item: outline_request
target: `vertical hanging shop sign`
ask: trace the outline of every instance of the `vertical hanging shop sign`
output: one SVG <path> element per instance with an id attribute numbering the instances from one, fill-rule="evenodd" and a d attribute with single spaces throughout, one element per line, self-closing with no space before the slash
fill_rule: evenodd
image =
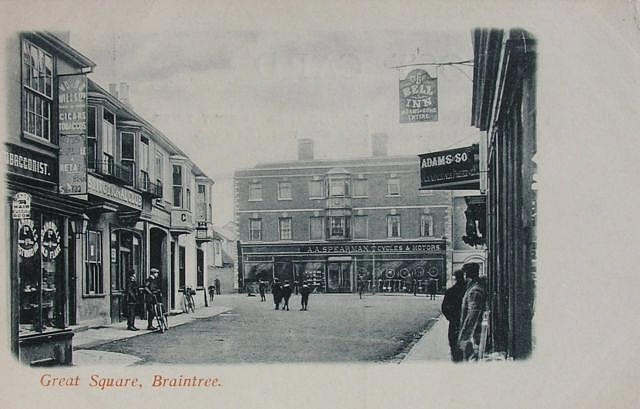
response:
<path id="1" fill-rule="evenodd" d="M 72 75 L 59 77 L 59 193 L 64 194 L 87 194 L 87 149 L 86 144 L 87 122 L 87 79 L 85 75 Z"/>
<path id="2" fill-rule="evenodd" d="M 437 78 L 432 78 L 424 69 L 414 69 L 408 74 L 404 80 L 400 79 L 399 90 L 400 112 L 400 123 L 407 123 L 437 121 L 438 117 L 437 82 Z"/>

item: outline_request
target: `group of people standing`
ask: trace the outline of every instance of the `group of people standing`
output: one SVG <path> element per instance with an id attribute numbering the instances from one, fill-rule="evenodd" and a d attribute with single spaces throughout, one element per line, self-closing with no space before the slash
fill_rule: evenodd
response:
<path id="1" fill-rule="evenodd" d="M 159 270 L 152 267 L 143 287 L 139 287 L 136 277 L 135 271 L 131 270 L 129 272 L 126 290 L 126 300 L 128 309 L 127 314 L 127 330 L 138 331 L 138 328 L 135 327 L 135 318 L 137 307 L 140 301 L 144 301 L 147 313 L 148 326 L 147 327 L 148 331 L 158 329 L 153 326 L 154 310 L 154 306 L 156 302 L 162 302 L 161 284 L 159 278 Z"/>
<path id="2" fill-rule="evenodd" d="M 281 309 L 284 311 L 289 311 L 289 300 L 293 291 L 293 289 L 289 280 L 285 280 L 283 284 L 276 276 L 271 286 L 271 290 L 275 306 L 275 310 L 279 310 L 281 302 L 283 304 Z M 296 290 L 301 294 L 301 311 L 307 311 L 308 307 L 309 295 L 311 294 L 312 290 L 306 281 Z M 266 295 L 267 283 L 261 280 L 258 284 L 259 291 L 262 302 L 266 301 Z"/>
<path id="3" fill-rule="evenodd" d="M 484 281 L 479 275 L 480 266 L 476 263 L 465 263 L 461 269 L 454 272 L 456 283 L 446 291 L 442 305 L 442 312 L 449 322 L 448 338 L 453 362 L 477 359 L 482 329 L 482 321 L 487 299 L 487 291 Z"/>

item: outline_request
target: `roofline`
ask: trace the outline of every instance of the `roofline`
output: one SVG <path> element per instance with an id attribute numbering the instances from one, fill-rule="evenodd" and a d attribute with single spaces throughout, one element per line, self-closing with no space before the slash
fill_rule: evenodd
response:
<path id="1" fill-rule="evenodd" d="M 54 47 L 60 49 L 65 56 L 73 61 L 77 64 L 83 67 L 91 68 L 93 69 L 97 64 L 82 54 L 52 33 L 47 31 L 41 32 L 27 32 Z"/>
<path id="2" fill-rule="evenodd" d="M 88 80 L 90 84 L 98 89 L 105 97 L 111 103 L 120 109 L 126 111 L 129 115 L 133 117 L 151 132 L 154 138 L 155 142 L 159 142 L 169 151 L 170 155 L 177 155 L 184 156 L 192 165 L 193 170 L 195 170 L 196 176 L 203 176 L 208 177 L 191 159 L 188 155 L 187 155 L 163 133 L 145 119 L 138 114 L 130 107 L 123 103 L 93 80 L 89 78 Z"/>

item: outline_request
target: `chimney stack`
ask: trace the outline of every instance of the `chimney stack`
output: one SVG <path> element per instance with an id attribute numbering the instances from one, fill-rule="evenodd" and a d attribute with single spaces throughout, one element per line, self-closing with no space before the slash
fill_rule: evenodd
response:
<path id="1" fill-rule="evenodd" d="M 109 86 L 109 93 L 115 97 L 118 98 L 118 93 L 117 84 L 113 83 L 110 83 Z"/>
<path id="2" fill-rule="evenodd" d="M 125 105 L 129 105 L 129 87 L 128 83 L 124 82 L 120 83 L 119 93 L 119 97 L 120 101 L 124 103 Z"/>
<path id="3" fill-rule="evenodd" d="M 374 157 L 387 156 L 388 152 L 388 135 L 385 133 L 374 133 L 371 140 L 372 146 L 372 154 Z"/>
<path id="4" fill-rule="evenodd" d="M 304 138 L 298 140 L 298 160 L 314 160 L 314 143 L 312 139 Z"/>

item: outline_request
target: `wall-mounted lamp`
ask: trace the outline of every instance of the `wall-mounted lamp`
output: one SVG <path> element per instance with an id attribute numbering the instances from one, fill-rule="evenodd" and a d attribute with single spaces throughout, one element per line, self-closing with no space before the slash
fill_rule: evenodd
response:
<path id="1" fill-rule="evenodd" d="M 76 238 L 78 238 L 83 235 L 85 235 L 87 231 L 90 218 L 85 214 L 82 214 L 82 218 L 79 220 L 72 220 L 71 223 L 71 228 L 73 233 L 75 234 Z"/>

